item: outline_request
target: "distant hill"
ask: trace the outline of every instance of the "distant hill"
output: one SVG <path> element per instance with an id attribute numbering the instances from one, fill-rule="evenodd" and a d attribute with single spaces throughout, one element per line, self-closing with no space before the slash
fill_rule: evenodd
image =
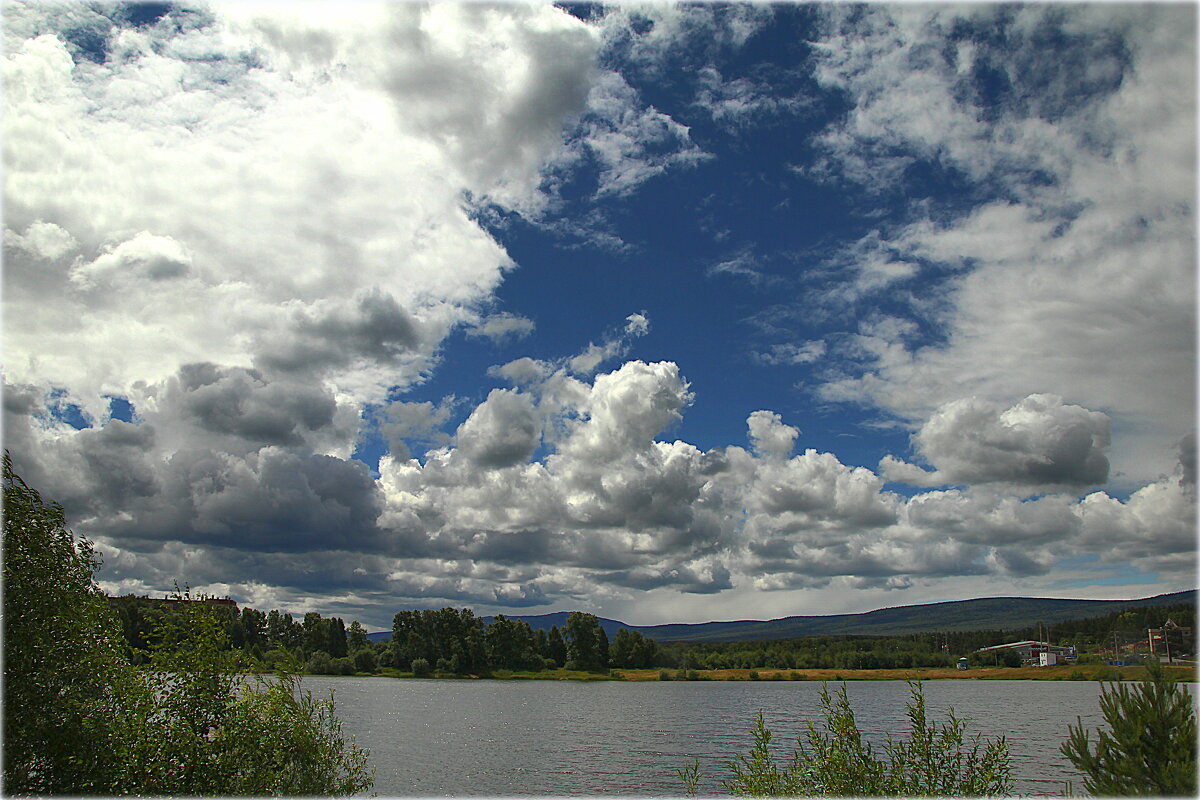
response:
<path id="1" fill-rule="evenodd" d="M 1196 589 L 1131 600 L 1090 600 L 1014 597 L 986 598 L 894 607 L 856 614 L 796 616 L 764 621 L 757 620 L 637 626 L 606 618 L 597 618 L 611 640 L 619 628 L 637 631 L 661 642 L 717 642 L 779 639 L 826 635 L 869 635 L 886 636 L 935 631 L 1016 630 L 1030 627 L 1040 622 L 1051 624 L 1068 620 L 1102 616 L 1127 607 L 1196 603 Z M 505 615 L 512 619 L 525 620 L 535 630 L 549 630 L 553 625 L 563 629 L 570 612 L 555 612 L 541 615 Z M 377 641 L 390 639 L 390 632 L 369 633 L 370 638 Z M 489 624 L 493 617 L 483 617 Z"/>
<path id="2" fill-rule="evenodd" d="M 795 616 L 766 621 L 742 621 L 660 625 L 638 628 L 642 633 L 659 641 L 744 641 L 826 635 L 899 635 L 929 631 L 1012 630 L 1027 628 L 1042 622 L 1051 624 L 1068 620 L 1100 616 L 1128 607 L 1196 603 L 1196 589 L 1139 599 L 1113 601 L 1010 597 L 976 599 L 887 608 L 864 613 L 821 616 Z"/>

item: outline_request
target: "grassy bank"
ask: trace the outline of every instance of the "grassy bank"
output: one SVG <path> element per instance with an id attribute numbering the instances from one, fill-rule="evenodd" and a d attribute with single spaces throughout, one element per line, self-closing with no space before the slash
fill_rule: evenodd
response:
<path id="1" fill-rule="evenodd" d="M 1102 680 L 1142 680 L 1146 668 L 1139 666 L 1116 667 L 1089 664 L 1085 665 L 1060 665 L 1049 667 L 1016 667 L 974 668 L 967 670 L 948 668 L 875 669 L 869 670 L 821 669 L 794 670 L 778 669 L 755 669 L 695 670 L 695 680 L 791 680 L 814 681 L 889 680 Z M 659 681 L 661 670 L 613 670 L 625 680 L 636 681 Z M 1197 681 L 1197 674 L 1195 666 L 1167 666 L 1166 672 L 1179 681 Z M 679 671 L 667 670 L 672 679 L 678 679 Z"/>
<path id="2" fill-rule="evenodd" d="M 498 670 L 484 675 L 471 674 L 466 675 L 445 673 L 435 673 L 424 677 L 451 680 L 551 680 L 600 681 L 622 680 L 623 678 L 615 671 L 609 674 L 563 669 L 554 670 L 526 671 Z M 374 673 L 359 672 L 342 677 L 383 677 L 407 679 L 417 677 L 411 672 L 385 667 Z"/>
<path id="3" fill-rule="evenodd" d="M 686 674 L 676 670 L 640 669 L 614 669 L 608 674 L 562 669 L 538 671 L 514 671 L 500 670 L 488 675 L 456 675 L 441 673 L 428 676 L 450 680 L 488 679 L 493 680 L 660 681 L 664 672 L 673 680 L 700 680 L 733 681 L 748 680 L 787 681 L 924 680 L 1050 680 L 1121 681 L 1140 680 L 1145 676 L 1146 668 L 1138 666 L 1117 667 L 1089 664 L 1085 665 L 1059 665 L 1051 667 L 977 668 L 962 670 L 951 668 L 880 669 L 866 670 L 811 669 L 802 671 L 781 669 L 742 669 L 696 670 Z M 1195 666 L 1165 666 L 1166 672 L 1179 681 L 1197 682 L 1197 672 Z M 377 673 L 358 673 L 352 677 L 414 678 L 413 673 L 384 667 Z"/>

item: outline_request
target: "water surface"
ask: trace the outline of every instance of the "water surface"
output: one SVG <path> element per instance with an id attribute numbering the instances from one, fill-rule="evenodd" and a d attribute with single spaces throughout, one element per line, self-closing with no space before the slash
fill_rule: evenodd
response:
<path id="1" fill-rule="evenodd" d="M 701 787 L 708 794 L 721 793 L 720 780 L 728 775 L 724 762 L 749 750 L 754 713 L 762 709 L 782 762 L 808 719 L 818 719 L 820 682 L 785 681 L 611 682 L 447 680 L 306 677 L 302 685 L 323 697 L 332 688 L 345 731 L 371 750 L 377 778 L 373 791 L 381 796 L 593 796 L 598 795 L 679 796 L 683 787 L 674 771 L 698 758 L 705 780 Z M 1081 793 L 1081 779 L 1058 750 L 1078 716 L 1090 730 L 1100 726 L 1099 683 L 1045 681 L 933 681 L 924 684 L 929 720 L 944 721 L 949 706 L 969 721 L 968 732 L 1008 738 L 1017 794 L 1061 794 L 1067 780 Z M 908 685 L 898 681 L 847 682 L 860 730 L 873 742 L 907 733 Z"/>

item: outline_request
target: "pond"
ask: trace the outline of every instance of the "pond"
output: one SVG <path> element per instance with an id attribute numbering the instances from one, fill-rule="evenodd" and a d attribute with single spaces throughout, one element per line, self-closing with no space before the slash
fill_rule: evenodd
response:
<path id="1" fill-rule="evenodd" d="M 321 698 L 334 689 L 338 716 L 359 744 L 370 749 L 377 776 L 373 791 L 381 796 L 506 796 L 529 795 L 582 796 L 679 796 L 684 788 L 675 771 L 698 758 L 704 778 L 701 788 L 705 794 L 721 793 L 720 780 L 728 775 L 723 762 L 749 749 L 754 714 L 762 709 L 782 760 L 809 719 L 817 719 L 820 682 L 622 682 L 423 680 L 306 677 L 303 685 Z M 930 720 L 943 721 L 950 706 L 968 722 L 968 733 L 1007 737 L 1018 794 L 1061 794 L 1068 780 L 1081 792 L 1081 778 L 1059 752 L 1059 745 L 1078 716 L 1089 729 L 1100 726 L 1099 683 L 1034 681 L 932 681 L 924 684 Z M 897 681 L 847 682 L 860 729 L 873 741 L 907 732 L 908 685 Z"/>

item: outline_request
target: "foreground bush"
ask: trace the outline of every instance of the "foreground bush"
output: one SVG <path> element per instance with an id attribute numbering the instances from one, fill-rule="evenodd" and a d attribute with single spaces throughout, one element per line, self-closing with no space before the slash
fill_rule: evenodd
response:
<path id="1" fill-rule="evenodd" d="M 15 473 L 5 453 L 3 478 L 4 684 L 4 745 L 3 790 L 5 794 L 202 795 L 345 795 L 361 791 L 373 783 L 365 751 L 344 739 L 331 702 L 314 700 L 289 673 L 254 680 L 243 677 L 213 611 L 204 603 L 187 603 L 157 631 L 159 641 L 146 668 L 134 667 L 126 658 L 118 623 L 93 577 L 98 564 L 90 543 L 71 534 L 60 506 L 46 502 Z"/>
<path id="2" fill-rule="evenodd" d="M 878 759 L 870 744 L 862 741 L 844 684 L 834 696 L 824 685 L 820 693 L 821 727 L 810 720 L 789 765 L 779 766 L 769 748 L 772 736 L 759 712 L 753 733 L 754 744 L 750 752 L 728 763 L 732 776 L 722 784 L 736 796 L 980 796 L 1008 794 L 1012 788 L 1009 756 L 1004 738 L 982 742 L 979 736 L 966 738 L 965 723 L 950 712 L 948 723 L 940 725 L 928 723 L 923 691 L 918 683 L 910 683 L 912 697 L 907 709 L 911 727 L 907 739 L 896 741 L 889 736 Z M 695 767 L 680 773 L 691 795 L 697 791 L 699 776 Z"/>
<path id="3" fill-rule="evenodd" d="M 1193 697 L 1189 691 L 1175 682 L 1156 661 L 1149 661 L 1145 680 L 1136 686 L 1110 684 L 1103 687 L 1099 703 L 1109 730 L 1098 730 L 1095 750 L 1091 749 L 1088 733 L 1080 723 L 1070 728 L 1068 740 L 1061 747 L 1063 754 L 1085 775 L 1084 786 L 1089 793 L 1099 796 L 1156 795 L 1194 797 L 1197 793 L 1197 728 Z"/>

